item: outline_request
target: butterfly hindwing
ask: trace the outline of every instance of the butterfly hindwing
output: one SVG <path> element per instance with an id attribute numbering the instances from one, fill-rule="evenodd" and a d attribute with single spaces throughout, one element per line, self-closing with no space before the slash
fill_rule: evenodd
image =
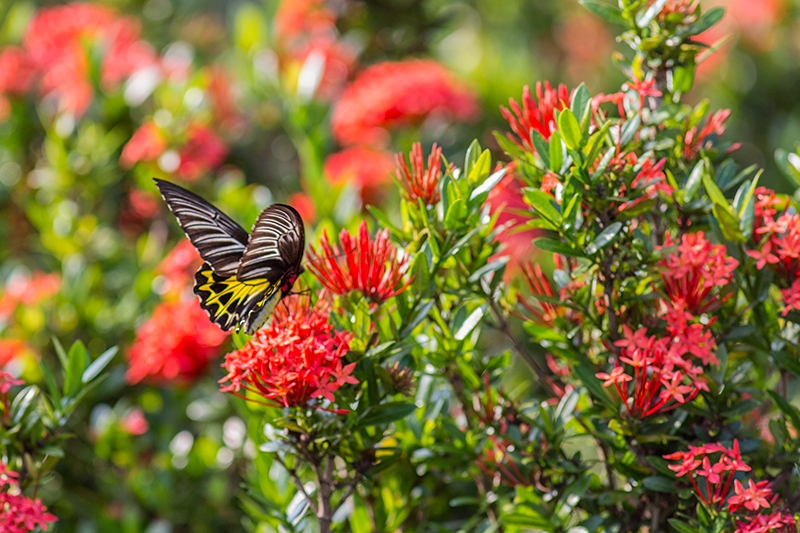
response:
<path id="1" fill-rule="evenodd" d="M 248 280 L 265 279 L 277 282 L 288 272 L 299 272 L 304 249 L 304 227 L 302 219 L 296 210 L 290 206 L 282 204 L 275 204 L 265 209 L 256 221 L 237 271 L 237 278 L 244 281 Z"/>
<path id="2" fill-rule="evenodd" d="M 248 243 L 249 236 L 243 228 L 222 212 L 199 196 L 173 183 L 156 179 L 156 185 L 184 231 L 203 259 L 212 267 L 214 272 L 223 277 L 227 277 L 236 273 Z"/>
<path id="3" fill-rule="evenodd" d="M 202 308 L 206 311 L 211 319 L 224 330 L 228 330 L 245 321 L 248 335 L 265 323 L 274 305 L 264 314 L 264 309 L 273 300 L 277 303 L 277 295 L 279 291 L 279 283 L 266 280 L 241 281 L 234 275 L 227 277 L 221 276 L 214 271 L 209 264 L 205 263 L 196 273 L 194 291 L 200 299 Z"/>

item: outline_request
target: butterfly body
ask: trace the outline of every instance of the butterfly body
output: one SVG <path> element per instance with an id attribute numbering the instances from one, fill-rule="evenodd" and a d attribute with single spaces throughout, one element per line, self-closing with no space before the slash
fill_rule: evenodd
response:
<path id="1" fill-rule="evenodd" d="M 250 234 L 226 215 L 200 197 L 170 182 L 155 180 L 162 195 L 184 231 L 205 262 L 195 275 L 194 291 L 210 318 L 223 329 L 228 330 L 236 326 L 244 326 L 247 333 L 251 334 L 264 325 L 279 301 L 290 293 L 295 282 L 304 269 L 301 264 L 305 239 L 302 218 L 291 206 L 275 204 L 266 208 L 258 218 Z"/>

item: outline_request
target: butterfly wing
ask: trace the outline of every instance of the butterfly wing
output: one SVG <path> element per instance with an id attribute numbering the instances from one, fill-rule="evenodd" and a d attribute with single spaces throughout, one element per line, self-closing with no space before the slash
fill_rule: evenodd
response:
<path id="1" fill-rule="evenodd" d="M 247 334 L 251 334 L 265 322 L 278 300 L 279 288 L 279 282 L 271 282 L 265 279 L 249 281 L 241 281 L 234 275 L 226 277 L 220 275 L 206 262 L 196 273 L 194 291 L 198 295 L 202 307 L 207 313 L 212 321 L 225 330 L 229 330 L 233 327 L 245 321 Z"/>
<path id="2" fill-rule="evenodd" d="M 242 227 L 218 209 L 197 195 L 171 182 L 155 179 L 156 184 L 164 199 L 182 228 L 202 257 L 221 278 L 227 278 L 236 273 L 248 243 L 248 234 Z"/>
<path id="3" fill-rule="evenodd" d="M 301 262 L 303 257 L 305 236 L 303 222 L 298 212 L 290 206 L 282 204 L 275 204 L 265 209 L 256 221 L 245 250 L 241 258 L 237 272 L 237 278 L 242 281 L 265 279 L 277 283 L 287 274 L 297 274 L 301 272 Z"/>

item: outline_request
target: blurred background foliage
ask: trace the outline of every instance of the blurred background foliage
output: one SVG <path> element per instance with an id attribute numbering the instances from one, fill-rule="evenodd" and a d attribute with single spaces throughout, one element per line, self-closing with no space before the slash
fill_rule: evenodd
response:
<path id="1" fill-rule="evenodd" d="M 185 347 L 186 313 L 166 319 L 150 340 L 141 333 L 157 306 L 185 301 L 196 259 L 179 255 L 177 227 L 155 193 L 152 176 L 183 180 L 248 227 L 262 208 L 275 201 L 289 201 L 301 210 L 307 222 L 307 239 L 314 243 L 319 229 L 355 228 L 364 203 L 374 203 L 391 211 L 399 194 L 390 179 L 392 151 L 408 151 L 415 140 L 442 145 L 446 157 L 461 159 L 472 137 L 501 155 L 491 131 L 506 128 L 498 108 L 538 81 L 563 82 L 572 88 L 585 81 L 593 94 L 617 90 L 624 79 L 608 59 L 615 50 L 627 54 L 615 41 L 614 31 L 573 0 L 332 0 L 316 19 L 309 1 L 222 2 L 209 0 L 150 0 L 98 2 L 114 11 L 100 27 L 126 17 L 134 31 L 129 44 L 150 43 L 114 82 L 107 79 L 104 50 L 87 33 L 78 39 L 86 58 L 86 79 L 41 81 L 78 89 L 53 96 L 23 83 L 29 65 L 0 64 L 0 282 L 0 364 L 31 381 L 40 381 L 39 360 L 56 364 L 52 336 L 66 345 L 82 339 L 93 357 L 117 344 L 129 358 L 135 342 L 159 356 L 161 348 L 180 358 Z M 242 406 L 219 392 L 220 367 L 172 371 L 155 365 L 134 378 L 124 357 L 118 356 L 109 375 L 77 409 L 64 459 L 39 494 L 59 518 L 58 531 L 99 532 L 240 531 L 246 523 L 238 496 L 247 475 L 277 502 L 287 483 L 276 469 L 270 485 L 247 466 L 256 454 Z M 704 41 L 729 40 L 701 66 L 689 102 L 709 98 L 713 108 L 731 108 L 727 137 L 743 144 L 733 156 L 743 167 L 754 163 L 768 168 L 761 183 L 786 193 L 794 189 L 777 169 L 773 154 L 781 148 L 790 164 L 800 138 L 800 0 L 717 0 L 728 14 Z M 376 166 L 365 174 L 330 157 L 346 151 L 330 128 L 331 113 L 347 84 L 370 64 L 429 57 L 451 70 L 477 103 L 480 113 L 452 111 L 449 117 L 424 116 L 411 127 L 392 129 L 392 137 L 373 145 Z M 56 3 L 0 0 L 0 43 L 7 49 L 28 46 L 31 20 Z M 55 56 L 38 60 L 46 76 L 72 75 Z M 60 24 L 78 22 L 55 18 L 38 28 L 43 39 Z M 326 62 L 318 64 L 310 50 L 320 50 Z M 216 358 L 229 343 L 214 345 Z M 158 57 L 158 73 L 146 67 Z M 324 26 L 318 42 L 314 23 Z M 132 149 L 135 133 L 144 141 Z"/>

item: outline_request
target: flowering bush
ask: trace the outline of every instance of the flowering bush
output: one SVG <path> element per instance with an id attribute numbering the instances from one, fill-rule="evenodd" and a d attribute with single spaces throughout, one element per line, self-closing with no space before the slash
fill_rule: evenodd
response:
<path id="1" fill-rule="evenodd" d="M 730 12 L 693 0 L 632 0 L 526 5 L 536 24 L 554 23 L 555 39 L 544 44 L 495 23 L 529 24 L 516 2 L 451 6 L 422 0 L 396 5 L 323 0 L 282 1 L 268 8 L 250 2 L 228 9 L 227 19 L 187 11 L 185 3 L 150 0 L 136 16 L 94 3 L 0 8 L 9 21 L 0 34 L 0 212 L 4 216 L 0 300 L 0 532 L 47 531 L 484 531 L 741 533 L 798 531 L 800 419 L 796 386 L 800 372 L 800 220 L 797 199 L 781 191 L 772 168 L 745 165 L 759 139 L 742 135 L 743 123 L 756 129 L 765 123 L 698 97 L 742 66 L 745 50 L 762 58 L 790 31 L 772 31 L 788 7 L 782 2 L 729 2 Z M 218 329 L 192 291 L 203 260 L 158 196 L 152 177 L 177 182 L 211 202 L 247 229 L 267 205 L 283 201 L 297 208 L 305 224 L 304 274 L 258 306 L 275 304 L 269 321 L 252 335 Z M 524 41 L 564 72 L 564 83 L 539 82 L 507 61 L 525 56 Z M 776 152 L 776 168 L 800 187 L 800 156 L 785 149 Z M 602 76 L 613 26 L 626 50 L 612 56 L 624 79 Z M 735 54 L 725 48 L 721 27 L 739 42 Z"/>

